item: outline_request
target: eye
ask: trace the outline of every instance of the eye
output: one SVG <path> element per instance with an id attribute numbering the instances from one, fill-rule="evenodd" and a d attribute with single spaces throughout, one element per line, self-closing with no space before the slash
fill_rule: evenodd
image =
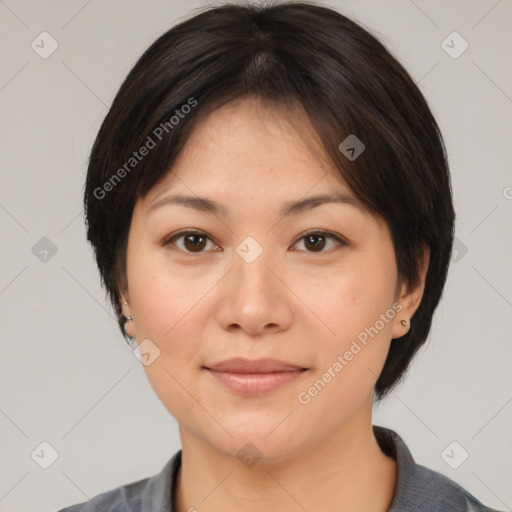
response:
<path id="1" fill-rule="evenodd" d="M 165 246 L 172 244 L 176 245 L 179 249 L 187 253 L 199 253 L 204 252 L 203 250 L 207 245 L 208 240 L 217 248 L 218 246 L 214 244 L 212 240 L 203 232 L 196 230 L 186 230 L 173 235 L 161 244 Z M 183 247 L 174 242 L 183 239 Z"/>
<path id="2" fill-rule="evenodd" d="M 313 231 L 315 232 L 310 232 L 305 235 L 303 235 L 295 245 L 299 243 L 304 241 L 304 245 L 307 249 L 306 253 L 307 252 L 327 252 L 323 249 L 330 244 L 326 243 L 329 240 L 338 246 L 345 246 L 348 244 L 339 237 L 331 233 L 323 231 Z"/>
<path id="3" fill-rule="evenodd" d="M 172 244 L 185 253 L 197 254 L 204 253 L 209 241 L 214 246 L 212 250 L 220 250 L 219 246 L 214 243 L 204 232 L 197 230 L 187 230 L 174 234 L 167 239 L 161 244 L 165 246 Z M 313 231 L 302 236 L 294 246 L 303 241 L 306 248 L 306 252 L 311 252 L 315 253 L 326 252 L 325 247 L 329 245 L 328 241 L 334 242 L 334 246 L 345 246 L 348 244 L 339 237 L 331 233 L 323 231 Z M 183 241 L 182 245 L 178 244 L 177 241 Z"/>

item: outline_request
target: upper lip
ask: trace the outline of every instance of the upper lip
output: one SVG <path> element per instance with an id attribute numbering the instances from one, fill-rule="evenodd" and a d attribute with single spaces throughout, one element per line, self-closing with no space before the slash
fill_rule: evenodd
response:
<path id="1" fill-rule="evenodd" d="M 214 371 L 240 373 L 269 373 L 302 370 L 308 369 L 302 366 L 275 359 L 265 358 L 253 360 L 237 357 L 218 362 L 204 367 L 204 368 Z"/>

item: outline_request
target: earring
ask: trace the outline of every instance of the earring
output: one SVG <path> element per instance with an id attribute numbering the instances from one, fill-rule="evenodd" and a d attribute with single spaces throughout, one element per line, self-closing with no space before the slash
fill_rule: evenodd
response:
<path id="1" fill-rule="evenodd" d="M 125 299 L 124 304 L 127 305 L 128 305 L 128 303 Z"/>
<path id="2" fill-rule="evenodd" d="M 401 324 L 405 327 L 408 326 L 408 322 L 405 320 L 401 320 Z"/>
<path id="3" fill-rule="evenodd" d="M 137 346 L 136 342 L 136 338 L 131 337 L 127 332 L 126 329 L 126 324 L 131 321 L 133 321 L 133 317 L 129 316 L 130 317 L 124 317 L 125 321 L 123 325 L 124 336 L 130 347 L 133 349 Z"/>

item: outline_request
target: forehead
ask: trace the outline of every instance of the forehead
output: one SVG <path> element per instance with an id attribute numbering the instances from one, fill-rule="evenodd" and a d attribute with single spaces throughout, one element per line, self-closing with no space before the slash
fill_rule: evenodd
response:
<path id="1" fill-rule="evenodd" d="M 170 190 L 199 193 L 199 189 L 225 195 L 243 190 L 249 195 L 266 194 L 297 197 L 304 194 L 314 187 L 316 192 L 351 192 L 333 166 L 307 116 L 299 105 L 289 108 L 273 106 L 252 98 L 244 98 L 227 104 L 204 117 L 196 126 L 173 166 L 146 196 L 147 202 L 153 203 Z"/>

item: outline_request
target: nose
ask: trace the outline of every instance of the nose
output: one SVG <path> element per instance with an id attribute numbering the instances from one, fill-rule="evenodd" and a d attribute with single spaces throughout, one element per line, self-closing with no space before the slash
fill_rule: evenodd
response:
<path id="1" fill-rule="evenodd" d="M 224 285 L 216 312 L 218 322 L 226 330 L 233 332 L 240 331 L 252 336 L 268 335 L 289 329 L 293 321 L 294 309 L 292 305 L 293 301 L 293 294 L 286 284 L 283 268 L 264 251 L 258 258 L 250 263 L 238 254 L 233 255 L 233 267 L 224 280 Z"/>

